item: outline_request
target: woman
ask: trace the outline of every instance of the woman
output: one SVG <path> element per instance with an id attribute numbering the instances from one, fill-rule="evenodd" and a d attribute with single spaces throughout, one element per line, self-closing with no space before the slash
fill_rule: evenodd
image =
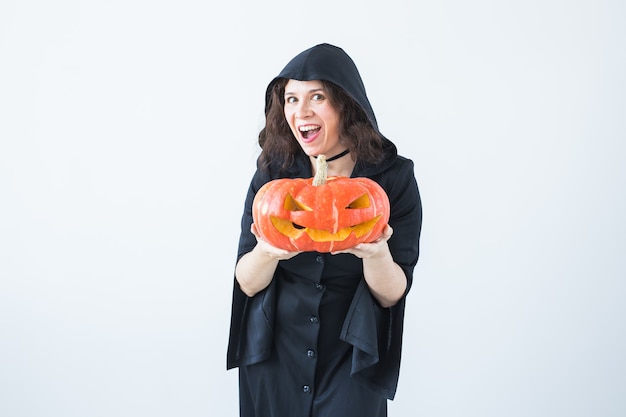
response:
<path id="1" fill-rule="evenodd" d="M 412 161 L 398 155 L 395 145 L 381 134 L 359 73 L 352 59 L 339 47 L 321 43 L 298 54 L 268 86 L 266 94 L 266 125 L 258 136 L 262 151 L 246 199 L 236 267 L 227 368 L 239 367 L 240 387 L 240 412 L 242 417 L 381 417 L 387 415 L 387 399 L 393 399 L 398 381 L 405 303 L 418 257 L 421 225 L 421 204 Z M 379 183 L 388 194 L 391 210 L 389 223 L 380 239 L 337 253 L 291 252 L 276 248 L 260 238 L 252 221 L 251 209 L 255 194 L 264 183 L 277 178 L 310 178 L 315 174 L 317 155 L 327 156 L 329 176 L 367 177 Z"/>

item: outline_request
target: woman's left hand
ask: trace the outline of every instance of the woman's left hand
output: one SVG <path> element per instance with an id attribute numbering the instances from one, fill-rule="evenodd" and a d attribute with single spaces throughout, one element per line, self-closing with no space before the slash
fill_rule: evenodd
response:
<path id="1" fill-rule="evenodd" d="M 390 307 L 396 304 L 402 297 L 406 289 L 407 283 L 406 277 L 399 265 L 395 263 L 392 256 L 387 242 L 393 233 L 393 229 L 387 224 L 380 238 L 371 243 L 361 243 L 352 248 L 339 252 L 332 252 L 332 254 L 341 253 L 350 253 L 362 259 L 363 265 L 363 272 L 365 280 L 372 294 L 379 302 L 382 307 Z"/>

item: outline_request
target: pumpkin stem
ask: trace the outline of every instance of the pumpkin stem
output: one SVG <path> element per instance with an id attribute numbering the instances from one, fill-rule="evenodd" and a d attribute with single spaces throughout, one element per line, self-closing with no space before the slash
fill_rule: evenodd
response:
<path id="1" fill-rule="evenodd" d="M 325 155 L 319 154 L 316 160 L 316 173 L 313 180 L 312 185 L 314 186 L 325 185 L 327 178 L 327 164 Z"/>

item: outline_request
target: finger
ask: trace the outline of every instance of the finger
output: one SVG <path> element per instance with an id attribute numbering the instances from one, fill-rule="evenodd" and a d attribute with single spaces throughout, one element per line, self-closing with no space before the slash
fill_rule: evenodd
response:
<path id="1" fill-rule="evenodd" d="M 257 228 L 255 223 L 252 223 L 250 229 L 252 234 L 258 239 L 260 238 L 260 235 Z"/>

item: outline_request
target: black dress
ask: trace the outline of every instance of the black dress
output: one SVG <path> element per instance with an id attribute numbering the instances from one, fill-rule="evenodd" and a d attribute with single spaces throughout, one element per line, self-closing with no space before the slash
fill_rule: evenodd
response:
<path id="1" fill-rule="evenodd" d="M 251 298 L 242 293 L 235 280 L 230 340 L 227 368 L 240 367 L 240 408 L 242 417 L 382 417 L 387 415 L 387 399 L 393 399 L 398 381 L 405 302 L 405 298 L 392 308 L 382 308 L 371 295 L 363 277 L 362 260 L 350 254 L 335 255 L 307 252 L 285 261 L 280 261 L 273 280 L 268 288 Z M 413 270 L 418 258 L 421 221 L 421 203 L 411 161 L 395 154 L 395 147 L 388 141 L 387 146 L 389 155 L 385 163 L 375 166 L 356 165 L 353 176 L 367 176 L 380 183 L 389 196 L 391 211 L 389 223 L 395 231 L 388 243 L 394 259 L 405 271 L 410 289 Z M 273 177 L 259 169 L 252 180 L 246 201 L 239 247 L 239 258 L 256 246 L 256 240 L 249 230 L 252 222 L 251 205 L 257 190 Z M 290 176 L 311 177 L 309 159 L 301 161 L 299 174 Z"/>

